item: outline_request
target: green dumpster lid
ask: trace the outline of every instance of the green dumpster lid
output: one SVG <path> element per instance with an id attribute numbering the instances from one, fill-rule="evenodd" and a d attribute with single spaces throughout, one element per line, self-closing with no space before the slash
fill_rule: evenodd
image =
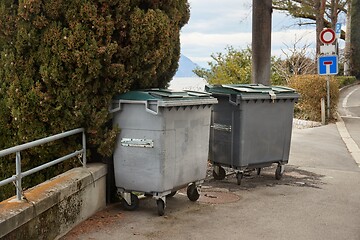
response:
<path id="1" fill-rule="evenodd" d="M 143 90 L 130 91 L 119 95 L 113 98 L 113 105 L 109 112 L 114 113 L 121 110 L 121 104 L 145 104 L 145 109 L 149 112 L 156 115 L 159 113 L 159 107 L 181 107 L 207 105 L 212 105 L 218 102 L 216 98 L 212 97 L 210 93 L 205 92 L 189 91 L 175 91 L 167 89 L 147 89 Z M 115 106 L 115 108 L 112 107 Z"/>
<path id="2" fill-rule="evenodd" d="M 190 100 L 202 98 L 211 98 L 211 94 L 206 92 L 188 91 L 175 91 L 168 89 L 144 89 L 146 90 L 142 90 L 130 91 L 126 93 L 118 95 L 113 99 L 118 100 L 127 100 L 140 101 L 157 100 L 161 100 L 165 101 L 169 100 L 173 101 L 174 100 Z"/>
<path id="3" fill-rule="evenodd" d="M 294 89 L 286 87 L 280 86 L 267 86 L 260 84 L 229 84 L 227 85 L 206 85 L 205 88 L 206 91 L 213 94 L 228 95 L 237 95 L 244 99 L 270 99 L 287 98 L 289 97 L 294 98 L 298 98 L 299 96 Z"/>

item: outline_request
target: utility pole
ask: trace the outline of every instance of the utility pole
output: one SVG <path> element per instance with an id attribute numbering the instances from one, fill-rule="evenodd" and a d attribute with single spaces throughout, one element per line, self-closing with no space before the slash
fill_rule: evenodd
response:
<path id="1" fill-rule="evenodd" d="M 252 27 L 252 83 L 258 83 L 266 85 L 270 85 L 270 79 L 271 57 L 271 39 L 272 17 L 272 0 L 253 0 Z"/>

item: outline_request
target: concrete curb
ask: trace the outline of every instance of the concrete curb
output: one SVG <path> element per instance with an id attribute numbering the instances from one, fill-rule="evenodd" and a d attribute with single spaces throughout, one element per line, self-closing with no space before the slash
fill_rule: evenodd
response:
<path id="1" fill-rule="evenodd" d="M 338 130 L 348 150 L 351 154 L 355 161 L 358 165 L 360 168 L 360 148 L 352 138 L 348 131 L 342 118 L 339 113 L 337 113 L 339 121 L 336 124 Z M 360 84 L 360 81 L 354 83 L 343 87 L 344 88 L 339 89 L 340 92 L 345 90 L 350 87 L 355 86 Z"/>
<path id="2" fill-rule="evenodd" d="M 349 133 L 341 116 L 340 117 L 338 113 L 338 118 L 339 120 L 336 124 L 338 131 L 348 150 L 352 156 L 355 161 L 358 165 L 360 168 L 360 149 Z"/>
<path id="3" fill-rule="evenodd" d="M 319 122 L 312 121 L 299 119 L 294 118 L 293 121 L 293 125 L 294 127 L 299 129 L 310 128 L 322 126 L 323 125 Z"/>

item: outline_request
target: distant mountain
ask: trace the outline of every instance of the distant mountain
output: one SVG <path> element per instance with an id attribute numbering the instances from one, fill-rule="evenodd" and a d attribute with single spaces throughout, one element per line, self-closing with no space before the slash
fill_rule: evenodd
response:
<path id="1" fill-rule="evenodd" d="M 196 74 L 192 72 L 198 65 L 193 62 L 188 58 L 185 56 L 181 54 L 180 58 L 178 71 L 176 73 L 174 77 L 181 77 L 179 78 L 188 77 L 196 77 Z"/>

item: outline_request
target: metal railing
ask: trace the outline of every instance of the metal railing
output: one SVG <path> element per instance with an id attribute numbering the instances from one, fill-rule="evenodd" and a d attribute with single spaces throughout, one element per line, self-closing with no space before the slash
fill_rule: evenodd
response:
<path id="1" fill-rule="evenodd" d="M 17 200 L 22 200 L 23 196 L 21 182 L 22 178 L 49 167 L 81 154 L 82 154 L 82 161 L 83 167 L 86 167 L 86 139 L 84 127 L 76 129 L 34 141 L 20 145 L 3 150 L 0 151 L 0 157 L 6 156 L 10 154 L 16 153 L 16 174 L 11 177 L 4 180 L 0 181 L 0 186 L 2 186 L 14 182 L 16 187 L 16 194 Z M 57 140 L 74 135 L 82 132 L 82 149 L 74 152 L 62 157 L 29 170 L 24 172 L 21 171 L 21 157 L 20 152 L 24 150 Z"/>

